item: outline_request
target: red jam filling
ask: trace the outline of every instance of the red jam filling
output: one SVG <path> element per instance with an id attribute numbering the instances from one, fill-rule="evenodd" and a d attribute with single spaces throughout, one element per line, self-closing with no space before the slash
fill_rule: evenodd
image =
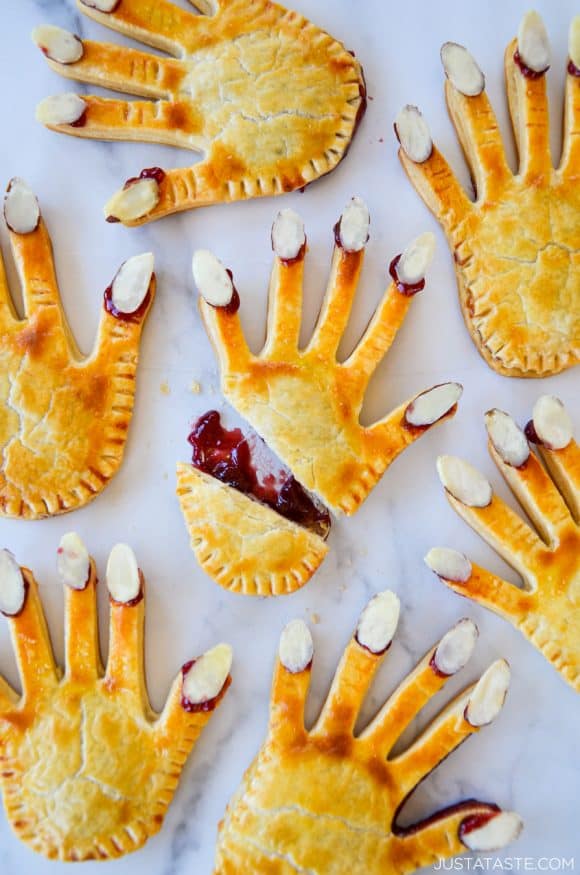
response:
<path id="1" fill-rule="evenodd" d="M 429 665 L 432 670 L 435 674 L 437 676 L 441 678 L 446 678 L 450 676 L 446 673 L 442 671 L 439 668 L 436 663 L 435 657 L 436 655 L 436 651 L 434 651 L 430 660 Z"/>
<path id="2" fill-rule="evenodd" d="M 398 815 L 406 801 L 408 796 L 399 807 L 396 813 L 393 826 L 393 834 L 400 836 L 409 836 L 436 823 L 444 818 L 460 813 L 465 810 L 472 810 L 474 806 L 481 806 L 482 810 L 476 813 L 468 815 L 460 824 L 458 832 L 460 837 L 482 826 L 502 811 L 495 803 L 483 803 L 473 799 L 468 799 L 440 810 L 424 819 L 405 827 L 399 826 L 397 822 Z"/>
<path id="3" fill-rule="evenodd" d="M 189 713 L 206 713 L 214 710 L 217 706 L 227 690 L 231 682 L 231 678 L 228 677 L 222 688 L 216 697 L 197 703 L 192 702 L 182 693 L 180 702 L 183 709 Z M 194 659 L 187 662 L 183 665 L 181 670 L 183 680 L 197 660 Z"/>
<path id="4" fill-rule="evenodd" d="M 462 821 L 459 828 L 459 839 L 473 831 L 483 827 L 499 813 L 499 809 L 494 811 L 480 812 L 469 816 Z"/>
<path id="5" fill-rule="evenodd" d="M 532 419 L 526 425 L 524 429 L 524 433 L 528 441 L 537 445 L 542 445 L 542 441 L 537 433 Z"/>
<path id="6" fill-rule="evenodd" d="M 572 60 L 570 60 L 568 64 L 567 71 L 569 74 L 576 77 L 580 77 L 580 69 L 576 66 Z"/>
<path id="7" fill-rule="evenodd" d="M 86 108 L 76 121 L 70 123 L 69 127 L 70 126 L 78 128 L 85 126 L 87 119 L 87 111 Z"/>
<path id="8" fill-rule="evenodd" d="M 330 527 L 330 516 L 327 510 L 317 505 L 289 471 L 282 469 L 276 473 L 260 474 L 256 457 L 260 453 L 268 452 L 264 443 L 257 435 L 253 435 L 253 446 L 239 428 L 228 430 L 221 425 L 220 414 L 213 409 L 200 417 L 194 425 L 188 439 L 193 448 L 192 462 L 195 467 L 243 493 L 251 496 L 270 507 L 284 517 L 325 537 Z"/>
<path id="9" fill-rule="evenodd" d="M 233 272 L 229 269 L 225 269 L 228 275 L 232 281 L 233 292 L 229 303 L 225 306 L 218 308 L 228 314 L 232 315 L 236 313 L 239 309 L 240 305 L 240 298 L 237 290 L 233 282 Z"/>
<path id="10" fill-rule="evenodd" d="M 138 177 L 129 178 L 125 183 L 123 187 L 124 190 L 128 188 L 143 179 L 154 179 L 159 184 L 161 184 L 165 177 L 165 171 L 158 167 L 153 167 L 142 170 Z"/>
<path id="11" fill-rule="evenodd" d="M 533 80 L 537 79 L 541 77 L 546 73 L 549 68 L 549 66 L 540 72 L 533 70 L 526 65 L 522 59 L 517 49 L 514 55 L 514 61 L 519 68 L 523 75 L 527 78 Z"/>
<path id="12" fill-rule="evenodd" d="M 401 282 L 398 277 L 397 268 L 398 263 L 401 257 L 400 253 L 390 262 L 389 269 L 389 273 L 396 285 L 398 291 L 405 296 L 412 296 L 423 290 L 425 286 L 425 278 L 421 279 L 419 282 L 412 284 Z"/>
<path id="13" fill-rule="evenodd" d="M 142 303 L 136 310 L 131 313 L 120 312 L 114 305 L 112 298 L 112 283 L 104 292 L 103 300 L 104 306 L 106 311 L 116 318 L 126 322 L 134 323 L 138 323 L 145 314 L 149 306 L 151 294 L 149 289 Z M 116 218 L 114 221 L 118 221 Z"/>
<path id="14" fill-rule="evenodd" d="M 109 599 L 112 604 L 121 607 L 133 607 L 139 604 L 143 600 L 144 596 L 144 581 L 143 576 L 141 570 L 139 570 L 139 576 L 140 586 L 139 591 L 136 596 L 128 601 L 119 601 L 115 599 L 109 594 Z"/>

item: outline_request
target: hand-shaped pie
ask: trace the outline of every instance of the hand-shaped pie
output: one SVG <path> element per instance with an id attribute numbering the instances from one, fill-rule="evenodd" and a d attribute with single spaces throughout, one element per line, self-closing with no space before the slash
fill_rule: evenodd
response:
<path id="1" fill-rule="evenodd" d="M 50 858 L 71 861 L 115 858 L 140 848 L 161 826 L 189 752 L 228 688 L 231 649 L 222 643 L 186 665 L 175 680 L 162 714 L 156 715 L 148 702 L 143 663 L 144 579 L 131 549 L 122 543 L 113 548 L 106 570 L 110 602 L 110 639 L 107 669 L 102 671 L 98 643 L 95 565 L 77 535 L 64 535 L 58 553 L 58 567 L 65 591 L 66 617 L 66 670 L 64 677 L 55 663 L 35 579 L 29 570 L 18 566 L 8 551 L 0 551 L 0 609 L 8 618 L 23 688 L 20 698 L 0 676 L 0 781 L 7 817 L 16 835 L 31 848 Z"/>
<path id="2" fill-rule="evenodd" d="M 104 295 L 104 304 L 96 346 L 86 360 L 79 350 L 67 322 L 59 294 L 50 241 L 34 195 L 22 180 L 12 179 L 3 204 L 12 248 L 23 289 L 25 318 L 20 320 L 13 306 L 0 258 L 0 444 L 3 452 L 0 467 L 0 515 L 36 519 L 75 510 L 93 499 L 103 490 L 121 464 L 133 407 L 139 347 L 143 324 L 155 295 L 152 253 L 132 257 L 123 264 Z"/>
<path id="3" fill-rule="evenodd" d="M 486 415 L 490 455 L 535 527 L 537 533 L 494 494 L 488 480 L 469 464 L 455 457 L 445 456 L 438 459 L 438 471 L 451 506 L 479 534 L 522 576 L 524 587 L 520 588 L 471 563 L 465 556 L 447 548 L 433 548 L 426 557 L 426 562 L 450 588 L 485 605 L 512 622 L 543 654 L 575 689 L 580 693 L 580 449 L 573 439 L 570 419 L 561 401 L 553 396 L 542 396 L 535 405 L 532 419 L 523 433 L 508 414 L 498 410 L 489 411 Z M 546 468 L 530 450 L 528 440 L 536 445 Z"/>
<path id="4" fill-rule="evenodd" d="M 353 514 L 397 455 L 434 424 L 454 415 L 462 387 L 453 382 L 437 386 L 411 399 L 370 427 L 362 427 L 358 419 L 369 379 L 390 346 L 416 293 L 423 288 L 425 271 L 432 255 L 433 236 L 425 233 L 391 263 L 392 281 L 359 343 L 345 362 L 337 361 L 337 350 L 349 317 L 362 266 L 369 222 L 367 207 L 356 197 L 346 208 L 335 228 L 335 245 L 328 287 L 314 335 L 305 349 L 299 347 L 306 240 L 301 219 L 289 209 L 281 212 L 273 224 L 272 241 L 275 257 L 270 286 L 267 341 L 260 354 L 252 354 L 243 335 L 238 311 L 239 299 L 230 274 L 209 251 L 195 253 L 192 271 L 200 293 L 200 311 L 219 360 L 223 394 L 266 442 L 282 463 L 264 459 L 267 449 L 258 435 L 224 431 L 214 410 L 196 422 L 191 437 L 194 466 L 178 465 L 178 493 L 197 557 L 205 570 L 221 585 L 238 592 L 263 595 L 290 593 L 308 581 L 324 557 L 330 517 L 325 504 L 335 513 Z"/>
<path id="5" fill-rule="evenodd" d="M 358 736 L 353 733 L 362 703 L 395 633 L 399 610 L 398 598 L 389 591 L 376 595 L 362 613 L 355 634 L 347 646 L 320 717 L 312 729 L 305 729 L 304 712 L 314 647 L 307 627 L 301 620 L 292 621 L 283 632 L 273 682 L 269 729 L 266 741 L 244 777 L 240 788 L 230 803 L 220 830 L 214 875 L 229 875 L 307 872 L 312 875 L 386 875 L 409 872 L 469 850 L 496 850 L 516 838 L 522 826 L 518 815 L 472 799 L 453 806 L 407 828 L 398 825 L 398 813 L 415 786 L 464 740 L 494 719 L 502 707 L 509 683 L 509 667 L 503 659 L 492 664 L 479 680 L 444 709 L 409 748 L 393 757 L 393 746 L 420 710 L 469 659 L 477 639 L 477 627 L 465 618 L 449 631 L 397 688 L 375 718 Z"/>
<path id="6" fill-rule="evenodd" d="M 509 376 L 544 376 L 562 371 L 580 361 L 580 84 L 580 17 L 574 20 L 570 34 L 570 56 L 567 67 L 563 149 L 559 167 L 554 169 L 551 158 L 546 81 L 550 52 L 545 27 L 536 12 L 525 15 L 517 38 L 508 45 L 504 59 L 509 107 L 520 159 L 518 172 L 515 176 L 508 165 L 497 121 L 484 89 L 484 76 L 466 48 L 447 42 L 440 51 L 447 78 L 445 90 L 449 112 L 472 173 L 476 196 L 472 203 L 431 139 L 427 126 L 416 107 L 408 106 L 399 114 L 395 126 L 401 146 L 399 154 L 403 167 L 419 194 L 443 226 L 453 252 L 461 306 L 469 332 L 484 359 L 496 372 Z"/>
<path id="7" fill-rule="evenodd" d="M 343 45 L 298 14 L 267 0 L 191 0 L 204 15 L 196 15 L 165 0 L 79 0 L 79 9 L 102 24 L 175 57 L 167 58 L 117 45 L 83 40 L 59 28 L 43 26 L 32 34 L 53 69 L 69 78 L 148 99 L 133 101 L 67 94 L 49 98 L 38 107 L 37 118 L 51 129 L 82 137 L 112 140 L 152 141 L 204 153 L 204 160 L 185 169 L 150 168 L 128 182 L 104 208 L 108 220 L 134 225 L 195 207 L 287 192 L 300 188 L 332 170 L 345 155 L 367 103 L 361 65 Z"/>

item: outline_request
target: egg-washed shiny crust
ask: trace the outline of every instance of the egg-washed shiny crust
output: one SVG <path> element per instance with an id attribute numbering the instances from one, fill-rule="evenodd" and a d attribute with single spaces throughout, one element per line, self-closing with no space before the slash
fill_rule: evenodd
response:
<path id="1" fill-rule="evenodd" d="M 69 512 L 90 502 L 105 488 L 121 464 L 133 409 L 139 349 L 143 325 L 155 295 L 155 277 L 152 273 L 148 288 L 143 288 L 143 303 L 134 315 L 115 315 L 113 307 L 104 305 L 94 351 L 86 359 L 80 352 L 67 322 L 59 293 L 49 235 L 40 214 L 35 228 L 22 234 L 10 228 L 10 244 L 21 282 L 24 302 L 24 319 L 19 318 L 14 308 L 0 257 L 0 495 L 0 516 L 35 519 Z M 14 185 L 34 196 L 21 181 L 12 182 L 10 188 L 14 193 Z M 8 191 L 5 214 L 13 222 Z"/>
<path id="2" fill-rule="evenodd" d="M 502 707 L 509 680 L 509 669 L 502 659 L 492 664 L 479 681 L 445 707 L 410 746 L 393 756 L 392 748 L 422 708 L 441 690 L 450 676 L 442 673 L 437 667 L 439 650 L 454 655 L 453 675 L 469 660 L 477 631 L 472 621 L 463 620 L 433 647 L 401 683 L 367 727 L 354 735 L 359 711 L 388 648 L 394 629 L 386 630 L 390 612 L 380 602 L 392 593 L 381 593 L 370 602 L 344 652 L 320 716 L 312 728 L 305 728 L 305 703 L 311 678 L 312 642 L 305 624 L 295 620 L 284 631 L 273 678 L 269 726 L 266 740 L 245 775 L 221 822 L 213 875 L 289 875 L 302 872 L 311 875 L 400 875 L 474 849 L 492 851 L 516 839 L 522 824 L 516 813 L 501 811 L 497 806 L 473 800 L 463 801 L 410 826 L 401 827 L 397 817 L 407 797 L 423 779 L 463 741 L 497 716 Z M 365 626 L 378 633 L 380 652 L 373 652 L 363 643 Z M 465 626 L 471 628 L 471 646 L 465 647 Z"/>
<path id="3" fill-rule="evenodd" d="M 580 71 L 571 58 L 566 61 L 564 136 L 560 165 L 554 169 L 550 148 L 546 71 L 535 72 L 526 68 L 518 51 L 518 40 L 512 40 L 505 51 L 505 73 L 509 108 L 519 155 L 519 170 L 515 175 L 510 169 L 495 114 L 483 86 L 479 94 L 466 95 L 448 78 L 444 86 L 448 110 L 470 168 L 476 193 L 475 201 L 471 201 L 435 144 L 425 161 L 417 149 L 414 161 L 402 146 L 398 154 L 409 179 L 443 227 L 453 254 L 461 307 L 467 328 L 479 352 L 494 371 L 507 376 L 540 377 L 558 373 L 580 362 L 580 129 Z M 532 24 L 537 30 L 543 27 L 537 16 Z"/>
<path id="4" fill-rule="evenodd" d="M 108 14 L 81 0 L 78 8 L 99 23 L 174 56 L 168 59 L 123 46 L 82 40 L 82 56 L 74 62 L 59 63 L 46 52 L 49 65 L 65 77 L 149 99 L 133 101 L 82 95 L 86 108 L 79 121 L 57 124 L 58 115 L 38 114 L 51 129 L 86 138 L 158 142 L 203 153 L 203 161 L 188 168 L 167 170 L 148 190 L 146 202 L 126 209 L 125 192 L 117 193 L 106 207 L 106 217 L 135 225 L 199 206 L 281 194 L 301 188 L 334 169 L 346 153 L 366 105 L 364 78 L 359 62 L 342 44 L 299 14 L 267 0 L 219 0 L 194 4 L 207 14 L 198 16 L 165 0 L 120 0 Z"/>
<path id="5" fill-rule="evenodd" d="M 149 703 L 144 673 L 144 577 L 139 571 L 141 587 L 138 597 L 124 604 L 110 599 L 110 631 L 107 669 L 101 666 L 97 616 L 97 576 L 94 561 L 90 559 L 88 579 L 75 588 L 65 584 L 65 674 L 55 662 L 37 584 L 31 571 L 12 562 L 15 573 L 21 572 L 25 590 L 23 608 L 8 619 L 23 690 L 21 697 L 0 676 L 0 784 L 7 818 L 16 836 L 30 848 L 48 858 L 62 861 L 107 860 L 135 851 L 160 829 L 187 757 L 230 684 L 229 675 L 214 699 L 194 708 L 184 701 L 184 680 L 189 663 L 176 676 L 162 713 L 156 714 Z"/>

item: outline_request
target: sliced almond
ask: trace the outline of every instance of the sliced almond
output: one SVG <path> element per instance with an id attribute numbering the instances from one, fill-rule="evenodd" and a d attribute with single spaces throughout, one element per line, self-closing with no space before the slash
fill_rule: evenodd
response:
<path id="1" fill-rule="evenodd" d="M 0 611 L 7 616 L 16 616 L 23 608 L 26 594 L 26 590 L 21 569 L 11 553 L 3 548 L 0 552 Z"/>
<path id="2" fill-rule="evenodd" d="M 116 602 L 125 604 L 134 600 L 139 596 L 141 589 L 141 579 L 138 565 L 134 552 L 128 545 L 121 543 L 114 546 L 109 556 L 106 571 L 106 580 L 108 589 L 112 599 Z"/>
<path id="3" fill-rule="evenodd" d="M 573 427 L 571 419 L 563 403 L 559 398 L 549 395 L 542 395 L 536 402 L 533 409 L 533 423 L 536 434 L 542 443 L 549 449 L 556 450 L 566 448 L 573 438 Z"/>
<path id="4" fill-rule="evenodd" d="M 464 583 L 469 579 L 472 573 L 472 567 L 470 562 L 465 555 L 453 549 L 441 547 L 435 547 L 430 550 L 424 558 L 425 562 L 430 569 L 436 573 L 439 577 L 453 582 Z"/>
<path id="5" fill-rule="evenodd" d="M 521 466 L 528 460 L 530 453 L 529 444 L 524 433 L 509 414 L 497 409 L 492 409 L 485 414 L 485 423 L 490 441 L 503 461 L 516 468 Z"/>
<path id="6" fill-rule="evenodd" d="M 339 235 L 340 243 L 343 249 L 348 252 L 356 252 L 362 250 L 368 241 L 369 235 L 370 216 L 368 208 L 362 199 L 354 196 L 344 209 L 339 221 Z"/>
<path id="7" fill-rule="evenodd" d="M 464 845 L 470 850 L 479 851 L 498 851 L 518 838 L 523 828 L 523 820 L 514 812 L 502 812 L 494 814 L 480 826 L 475 825 L 478 823 L 477 815 L 472 818 L 468 818 L 460 825 L 459 836 Z M 463 823 L 469 825 L 471 820 L 475 824 L 472 828 L 464 828 Z"/>
<path id="8" fill-rule="evenodd" d="M 431 232 L 425 232 L 413 240 L 402 253 L 396 265 L 396 272 L 400 282 L 409 285 L 415 285 L 425 278 L 426 273 L 434 255 L 435 249 L 435 235 Z"/>
<path id="9" fill-rule="evenodd" d="M 502 709 L 510 683 L 510 668 L 506 660 L 501 659 L 494 662 L 481 677 L 471 693 L 465 712 L 465 718 L 474 727 L 484 726 L 492 722 Z"/>
<path id="10" fill-rule="evenodd" d="M 80 0 L 81 3 L 86 6 L 97 10 L 104 13 L 109 13 L 115 10 L 121 0 Z"/>
<path id="11" fill-rule="evenodd" d="M 37 199 L 32 191 L 24 180 L 14 177 L 9 183 L 4 200 L 4 215 L 8 228 L 15 233 L 26 234 L 33 232 L 38 226 L 40 219 L 40 211 Z"/>
<path id="12" fill-rule="evenodd" d="M 282 633 L 279 646 L 279 659 L 284 668 L 293 673 L 299 673 L 305 670 L 312 662 L 314 650 L 313 640 L 309 628 L 302 619 L 296 619 L 287 624 Z"/>
<path id="13" fill-rule="evenodd" d="M 122 264 L 113 281 L 111 292 L 111 300 L 116 310 L 125 314 L 131 314 L 138 310 L 145 298 L 151 283 L 154 267 L 154 255 L 150 252 L 132 257 Z"/>
<path id="14" fill-rule="evenodd" d="M 406 105 L 399 113 L 395 121 L 395 131 L 402 148 L 408 157 L 416 163 L 423 163 L 432 155 L 433 144 L 428 126 L 417 106 Z"/>
<path id="15" fill-rule="evenodd" d="M 302 219 L 296 212 L 290 209 L 283 209 L 278 213 L 272 227 L 272 246 L 275 253 L 281 260 L 291 260 L 297 258 L 305 244 L 306 240 L 304 226 Z"/>
<path id="16" fill-rule="evenodd" d="M 51 25 L 43 25 L 34 29 L 32 33 L 32 39 L 46 56 L 57 63 L 70 64 L 74 63 L 82 58 L 84 52 L 83 43 L 77 35 L 59 27 Z"/>
<path id="17" fill-rule="evenodd" d="M 216 698 L 222 690 L 231 670 L 233 655 L 232 648 L 227 644 L 222 643 L 211 649 L 195 660 L 183 677 L 182 688 L 183 697 L 192 705 L 200 705 Z"/>
<path id="18" fill-rule="evenodd" d="M 80 96 L 75 93 L 65 93 L 47 97 L 39 103 L 36 109 L 36 119 L 41 123 L 48 126 L 70 124 L 77 122 L 83 115 L 87 108 L 87 104 Z"/>
<path id="19" fill-rule="evenodd" d="M 229 305 L 235 292 L 231 277 L 219 259 L 211 252 L 207 250 L 198 250 L 193 254 L 192 267 L 194 281 L 200 293 L 209 305 L 216 307 L 224 307 Z"/>
<path id="20" fill-rule="evenodd" d="M 492 502 L 492 487 L 488 480 L 470 464 L 454 456 L 444 455 L 437 458 L 437 468 L 440 479 L 445 489 L 461 502 L 472 507 L 486 507 Z"/>
<path id="21" fill-rule="evenodd" d="M 471 657 L 478 637 L 478 629 L 474 622 L 467 618 L 463 618 L 455 626 L 444 635 L 433 654 L 433 662 L 437 670 L 442 674 L 450 676 L 456 673 L 464 667 Z"/>
<path id="22" fill-rule="evenodd" d="M 550 46 L 547 32 L 543 20 L 537 12 L 532 10 L 525 13 L 520 24 L 518 34 L 518 50 L 521 61 L 531 70 L 537 73 L 543 73 L 549 68 L 551 59 Z"/>
<path id="23" fill-rule="evenodd" d="M 428 426 L 434 424 L 450 411 L 458 402 L 462 394 L 463 388 L 459 383 L 446 383 L 434 387 L 418 395 L 408 406 L 405 412 L 405 419 L 408 424 L 418 427 Z"/>
<path id="24" fill-rule="evenodd" d="M 445 42 L 441 49 L 441 58 L 446 76 L 452 84 L 458 91 L 467 96 L 476 96 L 483 92 L 485 85 L 485 77 L 477 63 L 469 51 L 462 45 L 452 42 Z"/>
<path id="25" fill-rule="evenodd" d="M 90 559 L 87 549 L 77 533 L 72 532 L 64 535 L 61 539 L 57 554 L 57 571 L 60 579 L 63 584 L 75 590 L 83 590 L 86 586 L 89 578 L 90 568 Z"/>
<path id="26" fill-rule="evenodd" d="M 151 212 L 159 204 L 160 195 L 158 182 L 154 179 L 149 177 L 129 182 L 127 186 L 116 193 L 109 201 L 105 207 L 105 214 L 109 220 L 115 220 L 123 222 L 135 221 Z"/>
<path id="27" fill-rule="evenodd" d="M 400 602 L 397 596 L 392 592 L 387 590 L 376 595 L 370 600 L 360 616 L 355 636 L 359 644 L 375 654 L 379 654 L 386 650 L 393 638 L 397 627 L 400 610 Z"/>
<path id="28" fill-rule="evenodd" d="M 574 66 L 578 70 L 580 70 L 580 15 L 576 15 L 572 20 L 569 33 L 569 56 Z"/>

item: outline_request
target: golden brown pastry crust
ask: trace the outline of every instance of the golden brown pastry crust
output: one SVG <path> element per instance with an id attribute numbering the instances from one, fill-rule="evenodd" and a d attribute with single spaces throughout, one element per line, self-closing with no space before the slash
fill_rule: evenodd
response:
<path id="1" fill-rule="evenodd" d="M 95 565 L 92 559 L 89 580 L 84 591 L 65 588 L 66 652 L 67 663 L 65 677 L 55 663 L 36 582 L 30 570 L 22 568 L 28 589 L 23 611 L 9 621 L 23 688 L 22 699 L 0 678 L 0 782 L 8 821 L 19 840 L 48 858 L 69 861 L 112 859 L 136 850 L 161 828 L 184 764 L 203 727 L 211 717 L 214 708 L 187 713 L 181 705 L 182 673 L 176 677 L 162 715 L 157 715 L 150 706 L 145 685 L 143 641 L 144 599 L 135 604 L 111 603 L 111 624 L 107 670 L 102 670 L 98 644 Z M 213 706 L 218 705 L 229 683 L 229 679 Z"/>
<path id="2" fill-rule="evenodd" d="M 10 233 L 10 242 L 22 284 L 25 303 L 25 319 L 19 319 L 14 309 L 3 270 L 0 263 L 0 443 L 3 452 L 0 467 L 0 515 L 8 517 L 37 519 L 71 511 L 88 503 L 104 489 L 121 464 L 133 408 L 139 346 L 143 324 L 155 295 L 155 278 L 151 281 L 146 304 L 139 317 L 129 321 L 115 317 L 103 308 L 97 341 L 93 352 L 87 359 L 83 358 L 70 331 L 60 299 L 48 233 L 41 218 L 37 229 L 27 234 Z"/>
<path id="3" fill-rule="evenodd" d="M 580 78 L 568 69 L 566 80 L 566 102 L 564 144 L 560 166 L 554 169 L 550 152 L 546 75 L 526 79 L 514 59 L 517 41 L 510 42 L 505 53 L 505 72 L 510 112 L 520 157 L 519 171 L 515 176 L 508 165 L 497 121 L 485 91 L 475 96 L 465 96 L 448 80 L 445 86 L 447 106 L 472 173 L 477 194 L 475 202 L 470 201 L 438 149 L 434 145 L 430 159 L 416 164 L 400 148 L 399 157 L 410 180 L 444 229 L 453 253 L 461 306 L 465 322 L 479 352 L 494 371 L 507 376 L 534 377 L 555 374 L 580 362 L 580 150 L 577 143 L 580 120 Z"/>
<path id="4" fill-rule="evenodd" d="M 315 572 L 328 552 L 328 547 L 322 538 L 305 528 L 283 517 L 270 508 L 190 465 L 178 464 L 177 469 L 177 494 L 191 540 L 191 546 L 201 567 L 214 580 L 228 590 L 247 595 L 269 596 L 291 593 L 303 586 Z"/>
<path id="5" fill-rule="evenodd" d="M 443 711 L 410 748 L 388 760 L 389 751 L 420 709 L 443 687 L 447 679 L 432 668 L 433 648 L 395 691 L 370 725 L 357 737 L 353 732 L 360 708 L 384 654 L 374 654 L 358 643 L 356 636 L 348 643 L 320 718 L 311 730 L 304 729 L 304 710 L 312 666 L 292 674 L 278 658 L 273 679 L 269 729 L 266 740 L 245 775 L 220 824 L 214 875 L 295 875 L 298 871 L 317 875 L 346 875 L 351 872 L 378 875 L 409 872 L 466 851 L 460 836 L 461 824 L 472 815 L 487 815 L 499 809 L 473 800 L 441 811 L 431 818 L 405 830 L 395 825 L 399 807 L 423 777 L 475 730 L 463 716 L 472 688 L 464 692 Z"/>
<path id="6" fill-rule="evenodd" d="M 154 141 L 204 153 L 204 161 L 191 167 L 167 171 L 159 189 L 159 201 L 153 210 L 133 220 L 119 216 L 126 224 L 135 225 L 194 207 L 293 191 L 331 171 L 345 155 L 366 102 L 361 65 L 343 45 L 299 14 L 267 0 L 225 0 L 207 5 L 211 15 L 195 15 L 164 0 L 121 0 L 113 12 L 105 14 L 80 2 L 79 9 L 101 24 L 170 53 L 180 60 L 162 58 L 129 48 L 83 41 L 84 55 L 75 63 L 65 64 L 49 61 L 52 68 L 69 78 L 157 100 L 129 102 L 83 95 L 87 107 L 82 126 L 48 124 L 49 128 L 80 137 Z"/>

